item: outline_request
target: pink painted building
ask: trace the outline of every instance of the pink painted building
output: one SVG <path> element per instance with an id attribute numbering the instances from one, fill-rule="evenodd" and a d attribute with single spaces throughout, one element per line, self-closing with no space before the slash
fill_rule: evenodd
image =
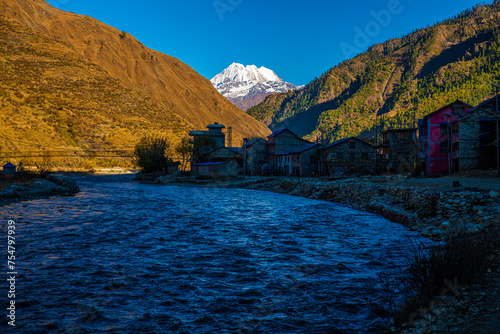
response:
<path id="1" fill-rule="evenodd" d="M 419 131 L 419 159 L 424 173 L 428 176 L 443 174 L 451 172 L 452 168 L 451 147 L 453 136 L 453 131 L 451 123 L 459 117 L 463 116 L 473 107 L 468 104 L 458 100 L 437 110 L 427 115 L 418 121 Z"/>

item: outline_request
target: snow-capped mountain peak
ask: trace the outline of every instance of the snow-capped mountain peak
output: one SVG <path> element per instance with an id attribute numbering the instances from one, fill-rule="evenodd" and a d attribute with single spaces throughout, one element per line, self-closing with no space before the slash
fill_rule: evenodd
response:
<path id="1" fill-rule="evenodd" d="M 272 82 L 284 82 L 273 71 L 264 67 L 257 68 L 255 65 L 249 65 L 245 66 L 241 64 L 237 63 L 233 63 L 221 73 L 215 76 L 211 81 L 215 86 L 228 82 L 234 81 L 235 82 L 257 82 L 264 83 L 269 81 Z"/>
<path id="2" fill-rule="evenodd" d="M 280 78 L 271 70 L 262 66 L 258 68 L 254 65 L 245 65 L 237 63 L 233 63 L 222 72 L 211 79 L 212 84 L 218 91 L 232 102 L 242 109 L 246 110 L 263 101 L 266 96 L 274 93 L 285 92 L 294 89 L 301 88 L 286 82 Z"/>

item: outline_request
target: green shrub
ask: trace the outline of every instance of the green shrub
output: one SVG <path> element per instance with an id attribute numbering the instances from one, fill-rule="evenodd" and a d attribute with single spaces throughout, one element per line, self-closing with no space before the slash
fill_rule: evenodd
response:
<path id="1" fill-rule="evenodd" d="M 406 271 L 402 278 L 404 298 L 404 304 L 394 318 L 394 324 L 398 326 L 406 322 L 411 322 L 424 314 L 428 308 L 432 308 L 437 296 L 448 296 L 459 293 L 458 288 L 454 290 L 452 286 L 460 287 L 469 285 L 477 280 L 486 270 L 490 262 L 489 256 L 500 246 L 500 228 L 492 227 L 475 234 L 460 232 L 450 238 L 445 242 L 427 249 L 418 247 L 408 261 Z"/>
<path id="2" fill-rule="evenodd" d="M 151 136 L 147 136 L 142 138 L 136 146 L 134 152 L 134 159 L 136 164 L 141 167 L 144 173 L 148 173 L 160 171 L 166 171 L 168 162 L 167 150 L 169 149 L 170 145 L 166 138 Z"/>

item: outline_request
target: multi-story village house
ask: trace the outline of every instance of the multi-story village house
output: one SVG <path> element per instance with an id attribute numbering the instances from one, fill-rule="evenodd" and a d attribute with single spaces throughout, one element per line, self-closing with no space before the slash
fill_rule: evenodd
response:
<path id="1" fill-rule="evenodd" d="M 267 149 L 268 161 L 272 170 L 276 171 L 277 162 L 276 159 L 276 155 L 282 153 L 288 149 L 300 147 L 307 144 L 311 144 L 311 143 L 301 138 L 290 130 L 285 128 L 277 131 L 268 136 L 268 151 Z"/>
<path id="2" fill-rule="evenodd" d="M 192 143 L 194 148 L 193 153 L 192 159 L 195 163 L 201 161 L 201 157 L 208 154 L 215 149 L 225 147 L 225 135 L 222 131 L 225 127 L 224 125 L 216 123 L 207 125 L 208 131 L 190 131 L 189 136 L 193 137 Z"/>
<path id="3" fill-rule="evenodd" d="M 326 151 L 328 168 L 330 174 L 338 174 L 367 173 L 371 173 L 376 171 L 376 162 L 378 158 L 378 152 L 376 147 L 356 137 L 349 137 L 334 142 L 325 147 L 324 150 Z"/>
<path id="4" fill-rule="evenodd" d="M 452 134 L 451 152 L 452 166 L 453 171 L 463 171 L 473 169 L 484 169 L 497 168 L 497 146 L 500 142 L 497 136 L 497 122 L 498 118 L 497 109 L 497 97 L 493 97 L 473 108 L 469 109 L 467 113 L 460 114 L 451 122 Z"/>
<path id="5" fill-rule="evenodd" d="M 260 138 L 256 138 L 249 141 L 243 145 L 244 169 L 244 174 L 251 176 L 259 175 L 262 169 L 263 165 L 268 163 L 266 153 L 267 143 L 264 139 Z"/>
<path id="6" fill-rule="evenodd" d="M 310 143 L 294 148 L 288 149 L 276 154 L 276 172 L 281 175 L 290 176 L 315 176 L 318 172 L 318 149 L 320 145 L 316 143 Z"/>
<path id="7" fill-rule="evenodd" d="M 238 172 L 240 175 L 243 171 L 243 156 L 241 147 L 224 147 L 224 146 L 212 150 L 206 155 L 208 162 L 229 162 L 237 164 L 238 168 Z"/>
<path id="8" fill-rule="evenodd" d="M 243 166 L 242 147 L 225 147 L 225 133 L 221 131 L 226 127 L 221 124 L 215 123 L 207 125 L 208 131 L 190 131 L 189 136 L 193 137 L 193 152 L 191 160 L 191 172 L 193 176 L 204 177 L 209 177 L 215 179 L 225 179 L 235 177 L 242 172 Z"/>
<path id="9" fill-rule="evenodd" d="M 451 172 L 453 168 L 451 155 L 452 145 L 456 146 L 459 139 L 457 136 L 458 126 L 452 127 L 453 122 L 467 114 L 467 112 L 473 107 L 466 103 L 458 100 L 427 115 L 418 121 L 419 133 L 419 158 L 424 172 L 427 176 L 431 176 Z"/>
<path id="10" fill-rule="evenodd" d="M 381 132 L 381 142 L 379 146 L 382 154 L 381 161 L 381 169 L 391 172 L 402 173 L 414 172 L 413 171 L 416 166 L 417 137 L 417 128 L 406 128 L 404 129 L 388 129 Z"/>

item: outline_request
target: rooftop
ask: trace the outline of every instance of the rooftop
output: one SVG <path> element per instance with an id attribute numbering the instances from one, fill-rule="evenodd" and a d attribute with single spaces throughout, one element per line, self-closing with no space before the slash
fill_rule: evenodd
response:
<path id="1" fill-rule="evenodd" d="M 205 166 L 218 165 L 227 164 L 227 162 L 208 162 L 204 163 L 197 163 L 191 165 L 193 166 Z"/>
<path id="2" fill-rule="evenodd" d="M 496 100 L 497 96 L 492 97 L 484 101 L 478 105 L 474 107 L 468 111 L 469 114 L 482 107 Z"/>
<path id="3" fill-rule="evenodd" d="M 418 128 L 405 128 L 401 129 L 387 129 L 382 131 L 381 134 L 393 132 L 408 132 L 413 131 L 411 132 L 418 130 Z"/>
<path id="4" fill-rule="evenodd" d="M 460 100 L 456 100 L 456 101 L 440 108 L 424 116 L 424 120 L 425 119 L 443 110 L 454 106 L 455 105 L 459 104 L 465 107 L 473 108 L 472 107 L 472 106 Z"/>
<path id="5" fill-rule="evenodd" d="M 327 146 L 326 147 L 327 150 L 329 148 L 345 142 L 352 139 L 356 140 L 365 144 L 371 146 L 375 148 L 376 147 L 371 144 L 356 137 L 347 137 L 349 138 L 344 138 L 336 141 L 332 143 Z"/>
<path id="6" fill-rule="evenodd" d="M 278 130 L 274 132 L 270 135 L 267 137 L 270 138 L 274 137 L 285 131 L 291 131 L 285 128 L 282 129 Z"/>
<path id="7" fill-rule="evenodd" d="M 251 140 L 244 144 L 243 147 L 247 146 L 247 147 L 252 145 L 260 140 L 265 140 L 261 138 L 255 138 Z"/>
<path id="8" fill-rule="evenodd" d="M 295 154 L 302 153 L 319 145 L 320 144 L 314 143 L 309 143 L 311 144 L 306 144 L 302 146 L 294 148 L 288 149 L 279 153 L 275 154 L 278 155 L 282 155 Z"/>
<path id="9" fill-rule="evenodd" d="M 207 125 L 207 128 L 210 129 L 221 129 L 225 128 L 225 126 L 221 124 L 219 124 L 216 122 L 213 124 L 211 124 Z"/>

